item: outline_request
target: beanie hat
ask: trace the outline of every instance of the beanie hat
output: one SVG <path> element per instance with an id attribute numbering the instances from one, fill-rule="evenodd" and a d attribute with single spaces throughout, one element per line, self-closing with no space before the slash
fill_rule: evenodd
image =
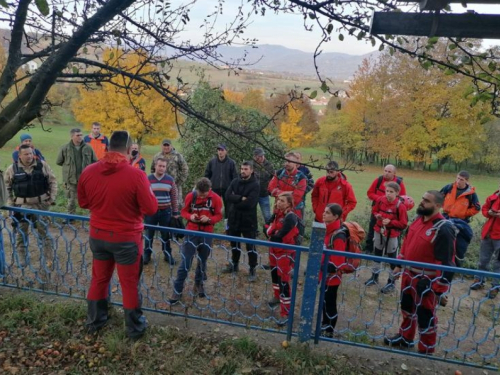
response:
<path id="1" fill-rule="evenodd" d="M 21 142 L 23 142 L 28 139 L 32 139 L 32 136 L 29 134 L 22 134 L 20 137 Z"/>

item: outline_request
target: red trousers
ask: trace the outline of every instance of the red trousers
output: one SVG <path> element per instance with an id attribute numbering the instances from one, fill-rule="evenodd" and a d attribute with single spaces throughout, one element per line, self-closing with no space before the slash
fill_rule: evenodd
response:
<path id="1" fill-rule="evenodd" d="M 290 275 L 293 268 L 294 261 L 293 260 L 294 251 L 271 247 L 269 250 L 269 264 L 272 269 L 271 273 L 273 289 L 275 298 L 279 298 L 280 302 L 280 308 L 281 316 L 285 317 L 288 316 L 291 304 L 291 292 L 289 283 L 291 279 Z"/>
<path id="2" fill-rule="evenodd" d="M 134 309 L 139 308 L 141 304 L 138 287 L 139 282 L 142 270 L 142 256 L 143 252 L 142 241 L 142 233 L 118 233 L 100 230 L 91 227 L 89 243 L 93 254 L 92 275 L 91 283 L 87 297 L 88 300 L 102 300 L 108 298 L 109 290 L 109 284 L 116 266 L 123 297 L 123 305 L 124 309 Z"/>
<path id="3" fill-rule="evenodd" d="M 436 314 L 436 308 L 438 301 L 438 297 L 433 289 L 433 285 L 436 281 L 426 276 L 415 274 L 410 271 L 406 270 L 403 274 L 401 288 L 402 292 L 401 303 L 401 308 L 403 319 L 400 329 L 400 335 L 408 342 L 412 342 L 415 336 L 417 328 L 420 335 L 418 346 L 419 353 L 434 353 L 436 344 L 437 334 L 437 326 L 438 320 Z"/>

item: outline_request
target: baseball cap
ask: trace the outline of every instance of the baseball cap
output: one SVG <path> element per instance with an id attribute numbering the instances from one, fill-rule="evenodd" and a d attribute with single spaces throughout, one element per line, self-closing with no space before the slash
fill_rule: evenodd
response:
<path id="1" fill-rule="evenodd" d="M 255 148 L 253 152 L 253 155 L 256 156 L 264 156 L 265 154 L 264 150 L 261 148 Z"/>
<path id="2" fill-rule="evenodd" d="M 225 144 L 221 143 L 217 145 L 217 149 L 227 150 L 227 148 Z"/>
<path id="3" fill-rule="evenodd" d="M 162 141 L 162 145 L 169 144 L 167 145 L 172 145 L 172 141 L 169 139 L 165 139 Z"/>

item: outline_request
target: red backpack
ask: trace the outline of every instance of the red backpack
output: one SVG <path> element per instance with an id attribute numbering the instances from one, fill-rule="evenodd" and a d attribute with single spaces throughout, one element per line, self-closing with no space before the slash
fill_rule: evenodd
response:
<path id="1" fill-rule="evenodd" d="M 336 235 L 341 231 L 345 233 L 347 241 L 346 251 L 351 253 L 358 254 L 362 254 L 361 246 L 361 242 L 366 238 L 366 233 L 364 229 L 356 222 L 344 222 L 339 230 L 335 231 L 332 235 L 330 239 L 330 243 L 329 248 L 333 248 L 333 242 Z M 361 259 L 357 258 L 346 258 L 345 267 L 344 265 L 342 269 L 343 273 L 352 273 L 356 271 L 359 267 L 361 263 Z"/>

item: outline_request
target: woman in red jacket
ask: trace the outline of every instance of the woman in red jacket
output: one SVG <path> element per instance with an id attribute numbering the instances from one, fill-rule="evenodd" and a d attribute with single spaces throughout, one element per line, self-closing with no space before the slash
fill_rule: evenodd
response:
<path id="1" fill-rule="evenodd" d="M 279 304 L 282 319 L 276 323 L 281 326 L 286 324 L 291 302 L 290 276 L 293 266 L 293 251 L 275 247 L 270 247 L 269 252 L 269 264 L 271 268 L 271 274 L 274 296 L 268 303 L 271 308 Z M 278 195 L 276 202 L 276 207 L 274 219 L 267 232 L 271 242 L 295 245 L 297 236 L 299 235 L 298 225 L 298 218 L 293 209 L 294 205 L 293 197 L 291 192 L 286 192 Z"/>
<path id="2" fill-rule="evenodd" d="M 373 206 L 372 213 L 376 219 L 376 223 L 374 229 L 375 233 L 373 241 L 374 245 L 374 255 L 382 257 L 385 256 L 395 259 L 397 256 L 397 251 L 399 243 L 398 238 L 403 230 L 407 227 L 408 223 L 407 209 L 405 205 L 399 198 L 400 186 L 395 182 L 389 182 L 385 184 L 386 194 L 378 199 Z M 376 262 L 372 268 L 372 277 L 366 281 L 365 285 L 369 286 L 377 284 L 381 268 L 379 262 Z M 391 292 L 395 289 L 394 278 L 391 271 L 386 285 L 381 290 L 382 294 Z M 394 269 L 395 265 L 391 264 L 391 269 Z"/>
<path id="3" fill-rule="evenodd" d="M 345 257 L 337 255 L 330 255 L 328 260 L 326 286 L 324 298 L 322 325 L 321 329 L 323 336 L 332 337 L 338 316 L 337 307 L 337 296 L 339 285 L 341 284 L 342 270 L 346 266 Z M 326 248 L 333 250 L 342 251 L 346 250 L 347 239 L 346 228 L 341 226 L 341 218 L 343 213 L 342 208 L 339 204 L 334 203 L 326 205 L 322 217 L 323 221 L 326 226 L 326 233 L 324 243 Z M 322 263 L 324 265 L 325 257 L 323 254 Z"/>

